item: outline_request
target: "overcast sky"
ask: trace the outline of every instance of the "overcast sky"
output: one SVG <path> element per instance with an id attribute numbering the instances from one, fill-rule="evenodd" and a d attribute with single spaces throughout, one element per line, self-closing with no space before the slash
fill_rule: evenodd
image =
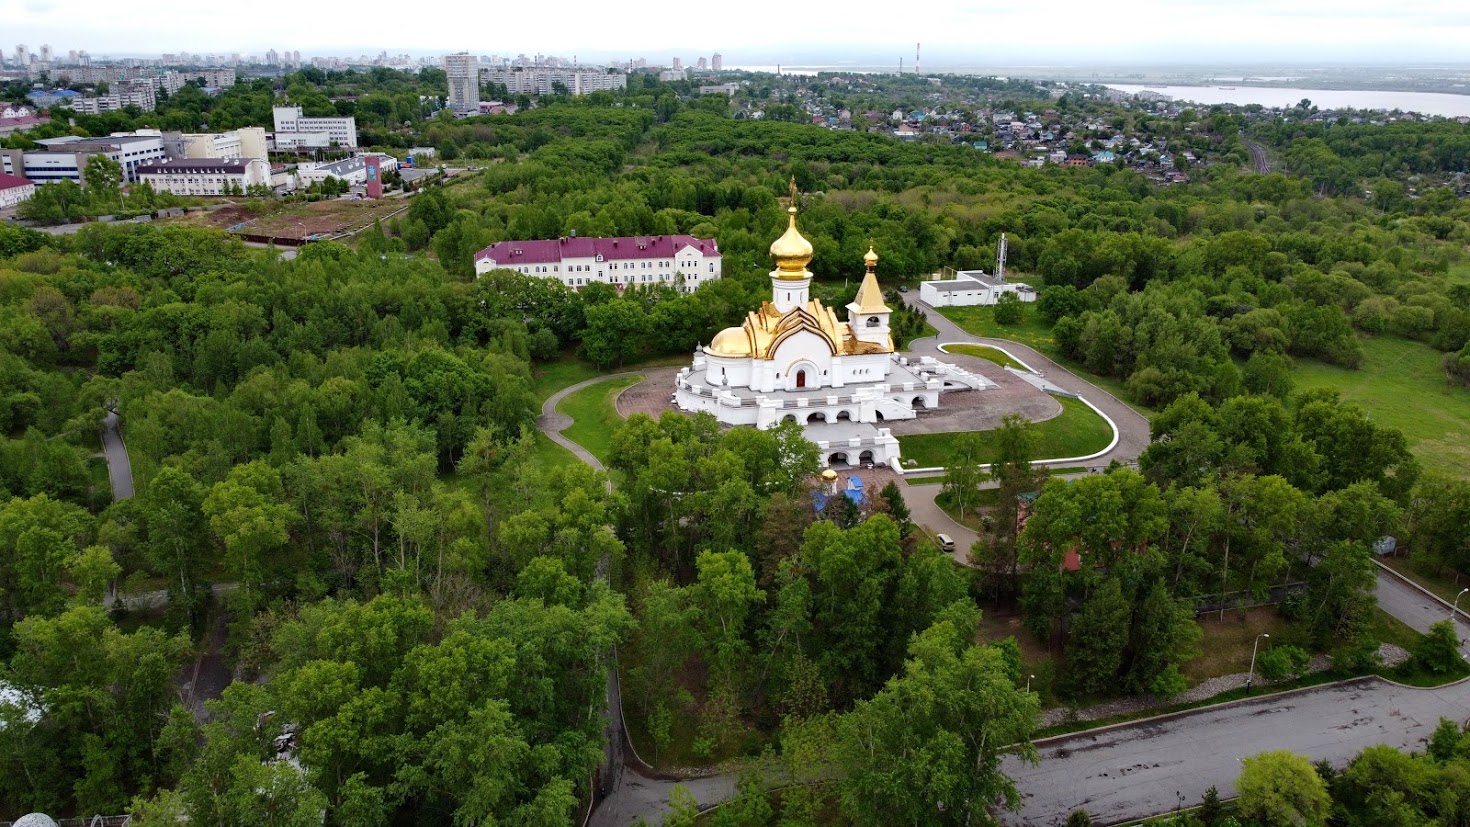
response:
<path id="1" fill-rule="evenodd" d="M 573 0 L 559 4 L 518 0 L 412 3 L 362 0 L 348 4 L 268 4 L 222 7 L 186 0 L 0 0 L 0 46 L 8 60 L 21 42 L 35 52 L 46 42 L 63 55 L 70 49 L 86 49 L 94 55 L 144 55 L 178 51 L 264 53 L 268 48 L 300 50 L 305 55 L 374 52 L 430 54 L 467 50 L 480 54 L 542 53 L 591 58 L 690 58 L 722 51 L 727 65 L 811 62 L 896 63 L 901 54 L 909 66 L 916 40 L 924 43 L 924 66 L 981 65 L 1238 61 L 1281 63 L 1470 62 L 1470 1 L 1454 0 L 1138 0 L 1122 3 L 1070 0 L 1002 4 L 959 0 L 913 2 L 760 0 L 703 4 L 657 0 L 607 4 Z M 420 8 L 432 12 L 416 21 Z"/>

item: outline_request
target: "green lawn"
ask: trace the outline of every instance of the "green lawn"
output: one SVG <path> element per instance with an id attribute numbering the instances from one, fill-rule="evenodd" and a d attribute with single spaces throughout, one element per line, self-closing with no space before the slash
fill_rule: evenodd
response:
<path id="1" fill-rule="evenodd" d="M 1105 448 L 1112 439 L 1113 433 L 1108 423 L 1079 400 L 1067 398 L 1057 398 L 1063 408 L 1062 414 L 1049 420 L 1031 425 L 1037 435 L 1034 455 L 1039 459 L 1048 459 L 1089 455 Z M 903 436 L 900 440 L 904 460 L 915 460 L 918 467 L 948 467 L 954 445 L 954 433 Z M 977 432 L 984 444 L 983 462 L 990 462 L 994 452 L 994 431 Z"/>
<path id="2" fill-rule="evenodd" d="M 988 346 L 962 344 L 949 346 L 945 349 L 951 353 L 972 356 L 985 359 L 1003 367 L 1010 367 L 1020 370 L 1026 370 L 1026 367 L 1002 351 Z"/>
<path id="3" fill-rule="evenodd" d="M 1425 467 L 1463 478 L 1470 474 L 1470 389 L 1447 384 L 1442 367 L 1442 354 L 1425 344 L 1396 338 L 1381 336 L 1361 339 L 1366 359 L 1361 370 L 1351 370 L 1307 359 L 1297 360 L 1293 373 L 1297 392 L 1322 387 L 1338 390 L 1344 400 L 1358 404 L 1373 417 L 1373 421 L 1400 429 L 1406 436 L 1414 453 Z"/>
<path id="4" fill-rule="evenodd" d="M 585 448 L 605 463 L 609 457 L 612 433 L 622 424 L 623 418 L 616 411 L 616 398 L 625 389 L 644 380 L 639 376 L 628 376 L 597 383 L 567 396 L 558 404 L 557 411 L 573 418 L 574 424 L 563 431 L 565 436 Z"/>
<path id="5" fill-rule="evenodd" d="M 627 363 L 624 367 L 597 368 L 589 362 L 571 355 L 565 355 L 555 360 L 536 364 L 532 370 L 534 391 L 539 399 L 544 401 L 556 392 L 571 385 L 603 375 L 650 367 L 685 366 L 693 361 L 689 355 L 658 356 Z"/>
<path id="6" fill-rule="evenodd" d="M 1001 325 L 994 320 L 994 308 L 987 306 L 947 307 L 940 310 L 943 315 L 966 331 L 977 336 L 1007 339 L 1023 343 L 1053 358 L 1057 358 L 1056 347 L 1051 328 L 1032 306 L 1025 306 L 1022 322 L 1014 325 Z"/>

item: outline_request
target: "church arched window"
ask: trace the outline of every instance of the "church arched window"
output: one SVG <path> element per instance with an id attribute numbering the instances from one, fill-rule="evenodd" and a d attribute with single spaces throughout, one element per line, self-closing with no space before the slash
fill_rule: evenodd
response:
<path id="1" fill-rule="evenodd" d="M 873 316 L 868 318 L 866 324 L 868 328 L 876 327 L 880 325 L 879 317 Z"/>

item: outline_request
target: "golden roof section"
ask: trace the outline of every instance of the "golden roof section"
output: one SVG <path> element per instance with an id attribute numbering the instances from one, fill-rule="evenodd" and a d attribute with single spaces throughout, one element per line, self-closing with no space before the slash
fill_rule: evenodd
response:
<path id="1" fill-rule="evenodd" d="M 875 270 L 878 256 L 871 246 L 864 258 L 866 266 L 866 273 L 855 298 L 853 304 L 857 306 L 859 313 L 866 314 L 891 312 L 884 301 L 881 289 L 877 281 Z"/>
<path id="2" fill-rule="evenodd" d="M 748 357 L 752 355 L 752 349 L 748 332 L 742 327 L 732 327 L 723 330 L 716 336 L 706 348 L 707 352 L 720 356 L 737 357 Z"/>
<path id="3" fill-rule="evenodd" d="M 776 263 L 778 276 L 787 279 L 803 279 L 810 278 L 810 273 L 805 269 L 813 258 L 814 250 L 810 242 L 802 236 L 797 227 L 796 187 L 793 176 L 791 180 L 791 203 L 787 210 L 789 218 L 787 231 L 770 245 L 770 254 Z"/>
<path id="4" fill-rule="evenodd" d="M 838 321 L 836 312 L 814 298 L 804 306 L 793 309 L 782 315 L 771 302 L 765 302 L 760 309 L 749 312 L 742 326 L 728 328 L 720 332 L 704 350 L 710 355 L 739 358 L 773 359 L 782 342 L 802 331 L 810 331 L 825 340 L 833 355 L 850 355 L 894 352 L 891 336 L 885 345 L 855 339 L 848 323 Z"/>

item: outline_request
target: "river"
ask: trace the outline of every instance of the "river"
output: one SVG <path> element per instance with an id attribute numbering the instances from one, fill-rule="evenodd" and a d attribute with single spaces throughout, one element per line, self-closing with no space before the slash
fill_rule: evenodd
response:
<path id="1" fill-rule="evenodd" d="M 1154 92 L 1176 100 L 1207 104 L 1255 104 L 1275 108 L 1292 107 L 1305 98 L 1320 109 L 1346 108 L 1402 111 L 1449 117 L 1470 117 L 1470 95 L 1418 92 L 1363 90 L 1337 90 L 1236 86 L 1232 88 L 1216 86 L 1186 86 L 1119 84 L 1106 84 L 1110 88 L 1130 93 L 1145 91 Z"/>

